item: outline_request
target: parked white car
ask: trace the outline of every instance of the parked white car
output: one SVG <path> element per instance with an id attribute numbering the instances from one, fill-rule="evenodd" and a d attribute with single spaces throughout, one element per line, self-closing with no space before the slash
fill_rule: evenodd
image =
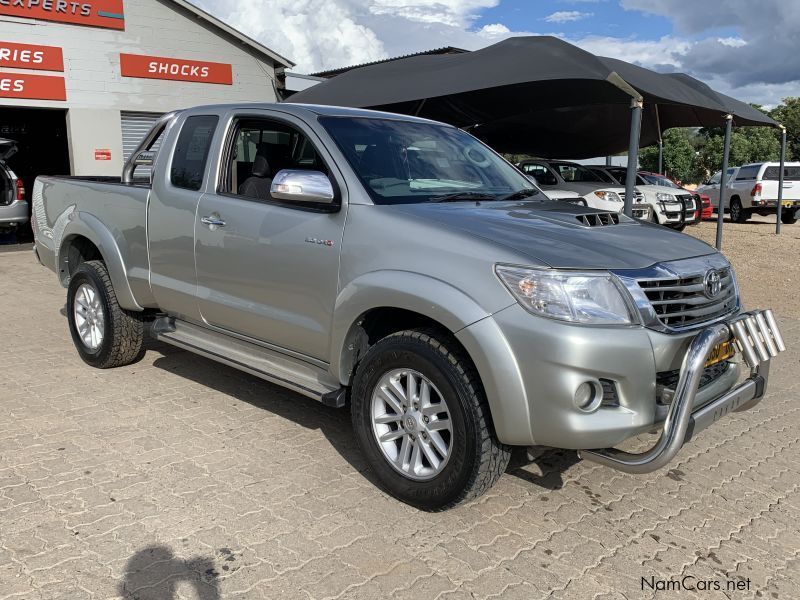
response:
<path id="1" fill-rule="evenodd" d="M 625 189 L 618 184 L 609 185 L 596 174 L 582 165 L 573 162 L 560 160 L 535 159 L 522 161 L 517 166 L 541 188 L 547 195 L 552 197 L 551 191 L 568 192 L 583 198 L 588 207 L 621 213 L 624 207 Z M 651 215 L 650 208 L 642 204 L 644 198 L 641 192 L 636 189 L 632 216 L 649 220 Z"/>
<path id="2" fill-rule="evenodd" d="M 729 168 L 723 209 L 730 213 L 731 220 L 738 223 L 744 223 L 754 214 L 764 215 L 775 214 L 777 210 L 778 186 L 780 164 L 776 162 L 763 162 Z M 781 219 L 784 224 L 792 224 L 797 221 L 800 211 L 800 162 L 787 162 L 784 166 L 784 177 Z M 716 173 L 696 191 L 706 194 L 711 198 L 712 206 L 716 209 L 719 204 L 721 171 Z"/>
<path id="3" fill-rule="evenodd" d="M 642 201 L 650 206 L 652 210 L 651 220 L 660 224 L 681 231 L 687 225 L 699 222 L 701 207 L 699 197 L 689 191 L 682 188 L 668 178 L 658 174 L 640 171 L 636 177 L 636 190 L 643 194 Z M 623 184 L 628 170 L 624 167 L 596 165 L 586 167 L 611 184 Z"/>

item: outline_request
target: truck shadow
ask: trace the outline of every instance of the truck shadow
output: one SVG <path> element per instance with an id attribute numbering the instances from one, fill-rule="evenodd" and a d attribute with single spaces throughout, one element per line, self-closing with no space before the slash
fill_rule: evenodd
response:
<path id="1" fill-rule="evenodd" d="M 184 583 L 193 589 L 198 600 L 220 600 L 221 596 L 214 559 L 200 556 L 187 559 L 177 558 L 170 548 L 164 545 L 153 545 L 140 550 L 130 558 L 126 564 L 124 576 L 118 587 L 119 596 L 128 600 L 178 600 L 178 586 Z"/>
<path id="2" fill-rule="evenodd" d="M 222 364 L 160 342 L 148 340 L 146 349 L 161 354 L 152 364 L 157 368 L 162 369 L 206 387 L 291 421 L 306 429 L 319 430 L 343 458 L 373 484 L 378 484 L 362 456 L 351 427 L 349 408 L 340 409 L 329 407 L 309 398 Z"/>
<path id="3" fill-rule="evenodd" d="M 507 468 L 506 473 L 540 487 L 550 490 L 558 490 L 564 486 L 564 473 L 571 467 L 580 461 L 576 451 L 543 447 L 534 447 L 530 449 L 515 447 L 512 452 L 512 456 Z"/>
<path id="4" fill-rule="evenodd" d="M 169 345 L 149 339 L 147 343 L 147 350 L 158 352 L 161 356 L 154 361 L 153 366 L 171 372 L 196 383 L 289 420 L 304 428 L 321 431 L 334 449 L 360 474 L 377 487 L 382 487 L 364 460 L 355 438 L 350 421 L 349 407 L 338 409 L 326 406 L 316 401 L 227 366 Z M 525 448 L 515 448 L 506 473 L 548 490 L 560 489 L 564 484 L 563 473 L 579 461 L 575 451 L 544 448 L 536 448 L 532 456 L 527 455 Z"/>

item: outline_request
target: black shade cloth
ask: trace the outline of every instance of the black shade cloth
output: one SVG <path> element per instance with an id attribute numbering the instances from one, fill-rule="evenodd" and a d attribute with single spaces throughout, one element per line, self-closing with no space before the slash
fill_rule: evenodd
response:
<path id="1" fill-rule="evenodd" d="M 644 105 L 640 146 L 654 144 L 664 130 L 673 127 L 720 127 L 725 114 L 733 114 L 737 125 L 777 125 L 770 118 L 742 102 L 716 92 L 703 83 L 684 74 L 662 74 L 616 59 L 598 57 L 550 35 L 510 38 L 477 51 L 462 54 L 417 56 L 354 69 L 294 95 L 287 102 L 369 108 L 424 117 L 463 127 L 499 151 L 562 158 L 584 158 L 618 153 L 628 149 L 630 126 L 630 103 L 633 95 L 641 95 Z"/>

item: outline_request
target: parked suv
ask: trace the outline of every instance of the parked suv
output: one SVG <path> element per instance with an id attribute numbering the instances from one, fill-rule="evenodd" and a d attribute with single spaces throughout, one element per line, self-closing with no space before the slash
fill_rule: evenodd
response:
<path id="1" fill-rule="evenodd" d="M 636 174 L 636 189 L 643 194 L 643 201 L 652 206 L 652 220 L 658 223 L 680 231 L 687 225 L 698 223 L 700 219 L 701 201 L 700 196 L 682 188 L 668 178 L 656 173 L 641 171 Z M 592 165 L 587 167 L 600 177 L 612 183 L 624 185 L 628 168 L 616 166 Z"/>
<path id="2" fill-rule="evenodd" d="M 528 177 L 533 177 L 538 186 L 547 193 L 552 190 L 567 191 L 576 193 L 583 198 L 590 207 L 617 212 L 621 212 L 624 208 L 625 192 L 624 186 L 614 183 L 610 185 L 595 173 L 581 164 L 568 161 L 536 159 L 523 161 L 517 165 Z M 644 195 L 636 189 L 635 194 L 633 217 L 649 219 L 651 213 L 650 209 L 644 204 Z"/>
<path id="3" fill-rule="evenodd" d="M 777 213 L 777 204 L 780 163 L 774 162 L 761 162 L 728 169 L 725 199 L 722 206 L 730 212 L 731 220 L 738 223 L 745 223 L 752 214 L 767 215 Z M 800 162 L 789 162 L 784 164 L 784 177 L 781 218 L 784 224 L 794 224 L 797 220 L 800 209 Z M 708 194 L 715 208 L 719 204 L 721 172 L 717 172 L 710 179 L 697 189 L 698 192 Z"/>
<path id="4" fill-rule="evenodd" d="M 29 209 L 22 180 L 11 170 L 6 161 L 17 152 L 17 145 L 15 141 L 6 139 L 0 139 L 0 231 L 15 229 L 20 225 L 27 223 L 29 219 Z"/>

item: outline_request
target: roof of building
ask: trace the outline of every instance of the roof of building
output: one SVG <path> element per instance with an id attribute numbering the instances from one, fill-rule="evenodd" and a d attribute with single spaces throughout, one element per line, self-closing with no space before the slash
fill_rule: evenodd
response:
<path id="1" fill-rule="evenodd" d="M 295 63 L 263 45 L 196 6 L 185 0 L 165 0 L 170 3 L 178 6 L 192 14 L 197 18 L 235 39 L 254 52 L 265 57 L 277 66 L 282 66 L 288 68 L 294 66 Z"/>
<path id="2" fill-rule="evenodd" d="M 453 54 L 459 54 L 469 52 L 467 50 L 451 46 L 442 47 L 379 60 L 333 69 L 313 73 L 309 74 L 316 77 L 330 78 L 343 73 L 358 68 L 383 63 L 390 62 L 415 56 L 428 55 Z"/>

